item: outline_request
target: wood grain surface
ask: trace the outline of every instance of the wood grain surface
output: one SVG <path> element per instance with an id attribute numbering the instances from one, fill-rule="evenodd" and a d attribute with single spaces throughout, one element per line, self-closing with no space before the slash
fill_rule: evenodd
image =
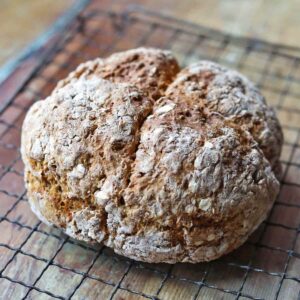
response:
<path id="1" fill-rule="evenodd" d="M 102 8 L 122 9 L 130 4 L 135 4 L 142 5 L 148 8 L 168 14 L 172 16 L 226 32 L 238 35 L 258 38 L 273 42 L 296 46 L 300 46 L 299 34 L 300 22 L 299 14 L 300 8 L 300 2 L 297 0 L 244 0 L 240 1 L 230 0 L 213 0 L 209 1 L 197 0 L 188 0 L 184 1 L 176 0 L 138 0 L 108 1 L 94 0 L 95 6 Z M 67 11 L 77 0 L 52 1 L 50 0 L 2 0 L 0 3 L 0 22 L 1 26 L 0 35 L 1 46 L 0 53 L 0 66 L 8 60 L 14 58 L 22 49 L 28 45 L 54 22 L 58 16 Z"/>
<path id="2" fill-rule="evenodd" d="M 19 0 L 0 0 L 0 22 L 1 26 L 0 33 L 1 48 L 0 53 L 0 67 L 6 62 L 19 54 L 22 49 L 31 43 L 41 34 L 65 11 L 76 1 L 74 0 L 55 1 L 49 0 L 29 0 L 25 1 Z"/>
<path id="3" fill-rule="evenodd" d="M 242 36 L 253 37 L 273 42 L 296 46 L 300 46 L 299 34 L 300 22 L 299 14 L 300 8 L 300 2 L 297 0 L 291 0 L 287 1 L 283 0 L 243 0 L 239 1 L 233 0 L 212 0 L 208 1 L 200 0 L 188 0 L 184 1 L 176 0 L 150 0 L 132 1 L 128 0 L 125 2 L 140 4 L 152 9 L 158 11 L 198 24 L 233 34 Z M 124 1 L 116 1 L 115 5 L 124 5 Z"/>

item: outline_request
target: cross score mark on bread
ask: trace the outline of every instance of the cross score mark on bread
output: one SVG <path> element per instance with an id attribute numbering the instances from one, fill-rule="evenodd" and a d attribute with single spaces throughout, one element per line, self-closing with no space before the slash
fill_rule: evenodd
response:
<path id="1" fill-rule="evenodd" d="M 88 242 L 102 242 L 118 253 L 134 259 L 150 262 L 196 262 L 213 260 L 240 246 L 265 218 L 279 190 L 280 165 L 279 160 L 283 139 L 281 129 L 275 114 L 252 83 L 240 74 L 212 62 L 202 61 L 181 70 L 170 51 L 140 48 L 115 54 L 105 59 L 96 59 L 82 64 L 65 79 L 60 82 L 49 97 L 34 104 L 28 113 L 24 122 L 22 134 L 22 155 L 25 165 L 25 179 L 31 208 L 43 222 L 61 227 L 71 237 Z"/>

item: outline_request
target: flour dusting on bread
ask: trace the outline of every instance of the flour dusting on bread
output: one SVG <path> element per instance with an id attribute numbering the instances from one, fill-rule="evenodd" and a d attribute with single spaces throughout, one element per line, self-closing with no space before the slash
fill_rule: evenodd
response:
<path id="1" fill-rule="evenodd" d="M 138 48 L 84 63 L 60 82 L 49 97 L 34 104 L 28 112 L 23 125 L 21 150 L 25 168 L 25 178 L 29 202 L 34 212 L 43 222 L 62 228 L 69 236 L 90 243 L 104 243 L 118 253 L 134 259 L 150 262 L 195 262 L 214 260 L 240 246 L 265 218 L 279 191 L 278 173 L 279 157 L 282 145 L 282 132 L 278 121 L 272 109 L 268 107 L 263 97 L 253 84 L 241 74 L 211 62 L 203 61 L 180 70 L 177 62 L 171 52 L 157 49 Z"/>

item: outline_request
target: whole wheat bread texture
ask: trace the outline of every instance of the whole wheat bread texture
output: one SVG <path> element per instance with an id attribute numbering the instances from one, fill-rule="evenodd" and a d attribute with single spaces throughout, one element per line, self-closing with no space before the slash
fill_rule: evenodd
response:
<path id="1" fill-rule="evenodd" d="M 181 70 L 171 52 L 155 49 L 140 48 L 115 54 L 105 59 L 96 59 L 82 64 L 65 79 L 60 82 L 49 97 L 34 104 L 29 111 L 23 124 L 21 149 L 25 167 L 25 178 L 30 206 L 37 216 L 44 222 L 61 228 L 71 237 L 91 243 L 104 243 L 118 253 L 134 259 L 150 262 L 196 262 L 213 260 L 240 246 L 265 218 L 272 205 L 279 190 L 279 183 L 276 177 L 281 173 L 279 159 L 283 138 L 279 123 L 273 111 L 253 84 L 242 75 L 212 62 L 202 61 Z"/>

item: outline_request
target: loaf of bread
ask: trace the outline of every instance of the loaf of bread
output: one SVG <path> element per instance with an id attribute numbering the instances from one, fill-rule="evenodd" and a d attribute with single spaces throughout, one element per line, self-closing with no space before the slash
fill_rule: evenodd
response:
<path id="1" fill-rule="evenodd" d="M 36 102 L 30 109 L 23 124 L 21 152 L 25 166 L 25 178 L 29 202 L 34 213 L 45 223 L 59 227 L 71 237 L 91 243 L 103 243 L 119 254 L 138 260 L 149 262 L 197 262 L 213 260 L 231 251 L 241 245 L 266 217 L 279 191 L 280 164 L 279 159 L 283 138 L 279 123 L 273 111 L 253 84 L 242 75 L 212 62 L 202 61 L 180 71 L 177 61 L 169 51 L 140 48 L 115 54 L 105 59 L 98 59 L 84 63 L 58 84 L 52 94 L 44 100 Z"/>

